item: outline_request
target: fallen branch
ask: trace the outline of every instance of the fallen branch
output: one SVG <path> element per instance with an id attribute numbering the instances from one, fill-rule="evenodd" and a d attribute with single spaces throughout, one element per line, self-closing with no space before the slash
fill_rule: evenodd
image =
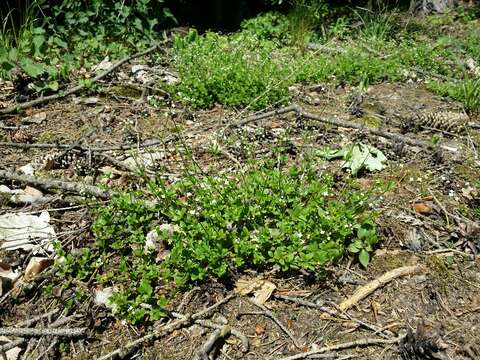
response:
<path id="1" fill-rule="evenodd" d="M 365 298 L 372 293 L 377 289 L 383 286 L 396 278 L 408 275 L 414 274 L 420 270 L 420 266 L 415 266 L 408 266 L 397 268 L 393 270 L 389 271 L 378 278 L 361 287 L 357 289 L 353 295 L 344 301 L 339 305 L 339 309 L 343 312 Z"/>
<path id="2" fill-rule="evenodd" d="M 248 301 L 258 307 L 263 311 L 262 314 L 268 317 L 277 324 L 280 328 L 292 341 L 297 348 L 301 348 L 301 346 L 298 341 L 284 324 L 278 320 L 276 316 L 268 309 L 263 305 L 254 300 L 255 299 L 248 298 Z"/>
<path id="3" fill-rule="evenodd" d="M 114 193 L 108 190 L 104 191 L 98 187 L 79 183 L 56 180 L 46 180 L 31 176 L 18 174 L 0 169 L 0 179 L 3 179 L 11 181 L 15 181 L 32 186 L 36 188 L 48 191 L 53 190 L 59 190 L 84 196 L 87 195 L 102 199 L 109 199 Z"/>
<path id="4" fill-rule="evenodd" d="M 242 345 L 241 350 L 245 353 L 248 351 L 249 347 L 249 341 L 247 337 L 241 332 L 237 329 L 231 328 L 231 334 L 239 339 Z M 195 321 L 195 323 L 204 327 L 214 328 L 217 329 L 221 328 L 224 325 L 217 324 L 209 320 L 200 320 L 200 319 Z"/>
<path id="5" fill-rule="evenodd" d="M 346 349 L 356 347 L 362 347 L 374 345 L 392 344 L 399 343 L 405 336 L 401 336 L 396 338 L 390 339 L 365 339 L 353 341 L 325 347 L 319 349 L 290 356 L 279 359 L 280 360 L 292 360 L 308 358 L 308 357 L 323 353 L 328 352 Z"/>
<path id="6" fill-rule="evenodd" d="M 0 336 L 7 336 L 30 337 L 52 336 L 67 337 L 78 337 L 86 335 L 86 328 L 65 328 L 61 329 L 53 328 L 21 328 L 9 327 L 7 328 L 0 328 Z"/>
<path id="7" fill-rule="evenodd" d="M 51 311 L 31 318 L 27 320 L 21 322 L 15 325 L 15 327 L 29 327 L 31 326 L 40 320 L 46 318 L 48 318 L 56 314 L 61 310 L 59 309 L 58 308 Z"/>
<path id="8" fill-rule="evenodd" d="M 232 128 L 242 126 L 249 123 L 291 112 L 295 112 L 297 116 L 301 116 L 308 119 L 337 127 L 350 128 L 366 132 L 372 135 L 374 135 L 413 146 L 416 146 L 428 148 L 432 148 L 433 144 L 429 142 L 410 138 L 406 136 L 368 127 L 364 125 L 332 118 L 324 118 L 316 114 L 306 112 L 304 109 L 297 105 L 292 105 L 280 109 L 249 117 L 243 120 L 227 125 L 227 128 Z M 443 145 L 439 145 L 442 149 L 450 151 L 456 151 L 456 149 Z"/>
<path id="9" fill-rule="evenodd" d="M 151 147 L 157 146 L 164 145 L 173 140 L 177 139 L 179 137 L 177 135 L 173 135 L 168 137 L 164 140 L 157 139 L 146 143 L 139 144 L 137 143 L 125 145 L 118 145 L 99 147 L 95 147 L 77 146 L 76 148 L 83 151 L 99 152 L 108 151 L 117 151 Z M 0 142 L 0 147 L 18 148 L 25 149 L 68 149 L 72 147 L 72 144 L 64 144 L 42 143 L 24 143 L 4 142 Z"/>
<path id="10" fill-rule="evenodd" d="M 0 110 L 0 114 L 6 114 L 13 113 L 17 111 L 48 102 L 52 100 L 61 99 L 78 92 L 86 86 L 82 83 L 79 84 L 63 92 L 48 96 L 42 96 L 34 100 L 14 105 L 10 107 Z M 148 54 L 158 49 L 161 44 L 157 44 L 141 52 L 136 53 L 125 57 L 113 65 L 108 69 L 88 81 L 92 84 L 104 78 L 118 68 L 124 64 L 134 59 Z"/>
<path id="11" fill-rule="evenodd" d="M 192 315 L 188 315 L 163 327 L 158 329 L 151 333 L 129 343 L 124 346 L 117 349 L 101 357 L 96 360 L 106 360 L 116 356 L 118 356 L 121 358 L 125 356 L 134 349 L 138 346 L 143 343 L 166 335 L 176 330 L 189 325 L 193 323 L 200 318 L 205 316 L 213 310 L 218 307 L 226 303 L 235 297 L 236 297 L 236 294 L 232 294 L 228 296 L 209 307 L 199 312 Z"/>
<path id="12" fill-rule="evenodd" d="M 249 341 L 247 337 L 241 332 L 235 328 L 231 328 L 231 334 L 239 339 L 242 345 L 241 349 L 244 353 L 248 351 L 249 347 Z M 216 329 L 220 329 L 225 325 L 221 324 L 218 324 L 210 320 L 207 320 L 199 319 L 194 321 L 194 323 L 204 327 Z M 186 316 L 182 314 L 175 312 L 171 313 L 171 315 L 177 318 L 185 318 Z"/>
<path id="13" fill-rule="evenodd" d="M 199 360 L 210 360 L 208 355 L 212 350 L 217 341 L 222 340 L 226 338 L 230 335 L 231 331 L 230 326 L 224 325 L 219 329 L 215 330 L 212 334 L 207 340 L 201 347 L 198 351 L 194 359 Z"/>
<path id="14" fill-rule="evenodd" d="M 0 346 L 0 357 L 1 355 L 1 354 L 7 352 L 7 351 L 16 347 L 24 343 L 26 339 L 20 338 Z"/>

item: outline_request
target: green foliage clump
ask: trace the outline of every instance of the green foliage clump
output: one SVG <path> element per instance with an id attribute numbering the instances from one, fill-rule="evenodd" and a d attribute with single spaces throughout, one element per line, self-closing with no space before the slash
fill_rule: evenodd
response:
<path id="1" fill-rule="evenodd" d="M 77 41 L 90 37 L 94 34 L 99 35 L 106 40 L 109 38 L 123 41 L 134 47 L 139 40 L 145 41 L 149 38 L 153 38 L 158 25 L 174 18 L 164 0 L 126 0 L 122 1 L 106 0 L 64 0 L 52 4 L 43 6 L 43 12 L 49 15 L 44 20 L 51 30 L 64 36 L 70 41 Z"/>
<path id="2" fill-rule="evenodd" d="M 204 36 L 200 37 L 191 32 L 189 36 L 182 38 L 177 38 L 174 45 L 174 64 L 180 75 L 181 82 L 173 89 L 176 98 L 197 108 L 208 108 L 217 103 L 229 106 L 247 106 L 253 109 L 258 109 L 274 103 L 282 102 L 288 99 L 288 86 L 291 82 L 287 68 L 281 65 L 272 55 L 275 45 L 269 42 L 259 43 L 251 37 L 239 36 L 230 38 L 213 33 L 208 33 Z"/>
<path id="3" fill-rule="evenodd" d="M 101 286 L 111 286 L 116 290 L 113 299 L 117 313 L 135 322 L 158 319 L 162 314 L 172 281 L 179 287 L 213 278 L 228 280 L 233 274 L 248 268 L 260 270 L 276 267 L 282 271 L 306 270 L 315 271 L 338 259 L 347 251 L 358 256 L 362 264 L 367 265 L 370 251 L 377 240 L 374 220 L 376 213 L 368 209 L 370 194 L 357 191 L 349 186 L 339 191 L 331 177 L 319 175 L 310 163 L 282 169 L 268 163 L 229 178 L 221 177 L 190 177 L 173 184 L 151 183 L 146 190 L 115 196 L 109 204 L 98 208 L 92 229 L 96 244 L 75 257 L 63 253 L 63 261 L 58 263 L 60 277 L 77 283 L 93 279 Z M 156 230 L 171 252 L 162 262 L 156 262 L 157 252 L 146 246 L 146 234 L 153 229 L 160 229 L 161 224 L 170 224 L 172 232 Z"/>
<path id="4" fill-rule="evenodd" d="M 87 69 L 107 56 L 118 58 L 133 50 L 145 48 L 157 37 L 158 26 L 168 21 L 172 21 L 173 17 L 163 0 L 107 1 L 101 0 L 85 1 L 81 0 L 50 2 L 38 0 L 28 7 L 27 16 L 19 26 L 4 27 L 0 32 L 0 78 L 10 78 L 13 69 L 21 70 L 34 81 L 34 89 L 38 91 L 50 90 L 57 91 L 61 80 L 67 80 L 73 70 L 83 67 Z"/>
<path id="5" fill-rule="evenodd" d="M 286 44 L 289 39 L 290 21 L 286 15 L 276 12 L 268 12 L 242 22 L 241 27 L 242 31 L 246 34 L 250 34 L 261 40 L 267 40 L 274 41 L 279 44 Z"/>

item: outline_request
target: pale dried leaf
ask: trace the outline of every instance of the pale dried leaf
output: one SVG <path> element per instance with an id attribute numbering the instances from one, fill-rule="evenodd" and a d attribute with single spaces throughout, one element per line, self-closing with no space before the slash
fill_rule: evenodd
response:
<path id="1" fill-rule="evenodd" d="M 49 223 L 50 219 L 49 212 L 43 211 L 39 216 L 20 213 L 16 214 L 10 213 L 0 216 L 0 249 L 11 250 L 20 249 L 28 251 L 32 250 L 34 254 L 38 252 L 42 249 L 50 252 L 53 251 L 53 243 L 56 239 L 55 231 Z"/>
<path id="2" fill-rule="evenodd" d="M 36 274 L 37 275 L 47 268 L 53 264 L 54 260 L 49 258 L 43 257 L 32 257 L 29 262 L 26 268 L 24 278 L 29 281 L 35 278 Z"/>

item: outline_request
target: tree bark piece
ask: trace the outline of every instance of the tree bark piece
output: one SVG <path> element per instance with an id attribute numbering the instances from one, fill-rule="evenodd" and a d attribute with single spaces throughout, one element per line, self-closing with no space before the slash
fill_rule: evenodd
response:
<path id="1" fill-rule="evenodd" d="M 35 187 L 46 191 L 57 190 L 73 193 L 84 196 L 87 195 L 106 200 L 111 198 L 114 193 L 111 191 L 105 191 L 95 186 L 82 184 L 80 183 L 55 180 L 46 180 L 31 176 L 18 174 L 0 169 L 0 179 L 15 181 Z"/>
<path id="2" fill-rule="evenodd" d="M 420 266 L 416 265 L 414 266 L 406 266 L 402 267 L 389 271 L 378 278 L 359 288 L 355 291 L 353 295 L 341 303 L 339 307 L 341 311 L 345 311 L 365 298 L 379 288 L 384 286 L 384 285 L 397 278 L 400 277 L 413 274 L 420 270 Z"/>

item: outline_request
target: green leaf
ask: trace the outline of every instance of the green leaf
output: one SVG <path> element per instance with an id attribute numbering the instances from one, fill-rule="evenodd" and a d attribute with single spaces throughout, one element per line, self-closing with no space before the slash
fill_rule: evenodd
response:
<path id="1" fill-rule="evenodd" d="M 366 268 L 368 265 L 370 261 L 370 256 L 368 252 L 366 250 L 362 249 L 360 252 L 359 256 L 359 260 L 362 265 Z"/>
<path id="2" fill-rule="evenodd" d="M 36 78 L 45 72 L 45 68 L 44 65 L 40 64 L 34 62 L 28 58 L 24 58 L 20 61 L 20 65 L 27 75 L 33 78 Z"/>
<path id="3" fill-rule="evenodd" d="M 142 280 L 139 287 L 138 288 L 139 293 L 143 295 L 150 296 L 152 295 L 153 291 L 153 290 L 148 280 L 142 279 Z"/>
<path id="4" fill-rule="evenodd" d="M 339 150 L 334 151 L 330 150 L 325 151 L 319 154 L 328 160 L 338 158 L 342 158 L 346 161 L 342 167 L 350 169 L 353 176 L 356 176 L 360 170 L 364 168 L 370 171 L 382 170 L 385 166 L 383 163 L 387 160 L 381 151 L 372 146 L 360 143 L 345 147 Z"/>
<path id="5" fill-rule="evenodd" d="M 358 241 L 355 241 L 348 246 L 348 250 L 352 253 L 358 253 L 362 248 L 363 247 L 361 242 L 357 240 Z"/>
<path id="6" fill-rule="evenodd" d="M 11 48 L 8 54 L 8 59 L 13 62 L 17 61 L 18 59 L 18 50 L 15 48 Z"/>
<path id="7" fill-rule="evenodd" d="M 42 35 L 38 35 L 33 37 L 34 53 L 34 57 L 38 57 L 42 56 L 41 49 L 42 46 L 45 42 L 45 37 Z"/>
<path id="8" fill-rule="evenodd" d="M 59 87 L 59 85 L 57 81 L 53 81 L 48 84 L 48 88 L 49 88 L 53 91 L 58 91 Z"/>

